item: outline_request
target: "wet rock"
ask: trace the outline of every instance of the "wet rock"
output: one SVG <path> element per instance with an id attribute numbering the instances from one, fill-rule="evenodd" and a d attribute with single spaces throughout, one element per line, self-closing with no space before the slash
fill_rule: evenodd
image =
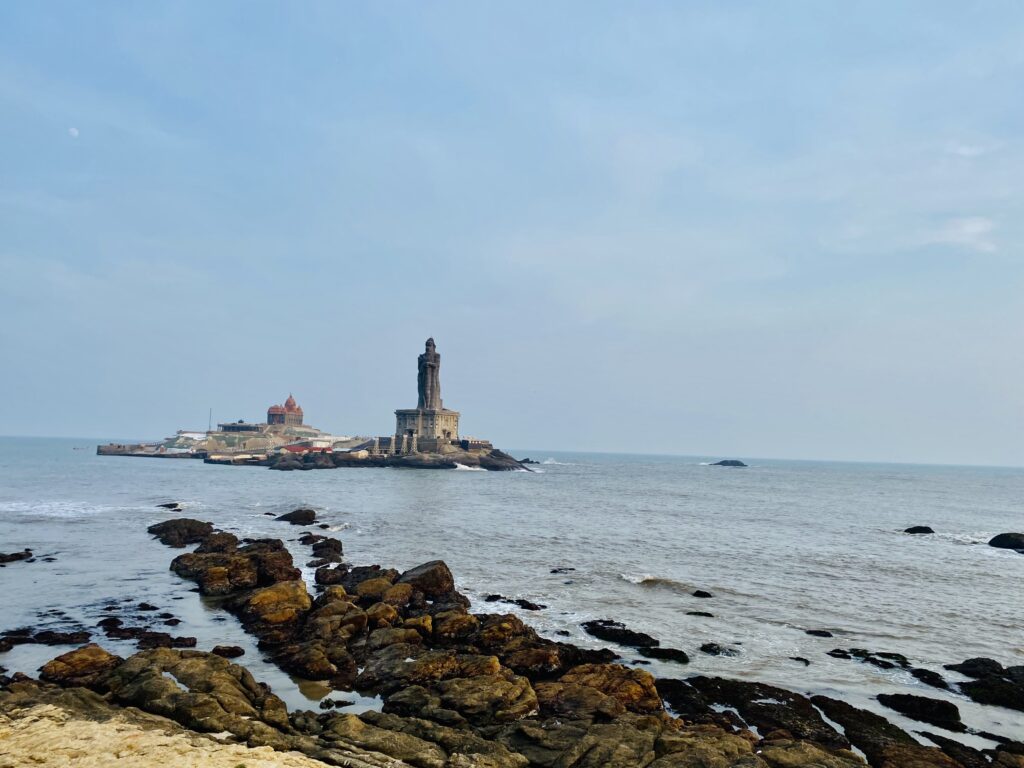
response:
<path id="1" fill-rule="evenodd" d="M 428 562 L 402 573 L 398 579 L 398 583 L 408 583 L 429 598 L 435 598 L 445 595 L 454 591 L 454 578 L 448 566 L 442 560 L 437 560 Z"/>
<path id="2" fill-rule="evenodd" d="M 880 694 L 876 697 L 880 703 L 887 707 L 916 720 L 938 726 L 954 732 L 961 732 L 967 729 L 962 723 L 958 708 L 952 703 L 948 701 L 910 694 Z"/>
<path id="3" fill-rule="evenodd" d="M 198 543 L 213 532 L 213 524 L 188 518 L 178 518 L 158 523 L 148 527 L 147 531 L 158 538 L 165 545 L 177 548 L 181 548 L 189 544 Z"/>
<path id="4" fill-rule="evenodd" d="M 788 657 L 792 660 L 801 663 L 805 666 L 810 666 L 810 661 L 803 657 Z"/>
<path id="5" fill-rule="evenodd" d="M 4 564 L 13 562 L 30 560 L 33 556 L 32 550 L 28 549 L 23 550 L 25 551 L 6 554 L 0 553 L 0 564 Z"/>
<path id="6" fill-rule="evenodd" d="M 976 680 L 967 681 L 959 685 L 960 690 L 976 702 L 983 704 L 1000 706 L 1019 711 L 1024 711 L 1024 666 L 1007 668 L 1002 675 L 991 674 Z"/>
<path id="7" fill-rule="evenodd" d="M 196 549 L 194 553 L 229 553 L 233 552 L 238 548 L 239 542 L 238 538 L 233 534 L 226 532 L 215 532 L 204 538 Z"/>
<path id="8" fill-rule="evenodd" d="M 998 760 L 990 761 L 989 756 L 979 750 L 967 746 L 950 738 L 929 732 L 921 732 L 926 738 L 934 743 L 945 753 L 965 768 L 990 768 L 994 765 L 1000 765 Z"/>
<path id="9" fill-rule="evenodd" d="M 710 643 L 701 644 L 700 651 L 706 654 L 717 656 L 737 656 L 739 652 L 738 650 L 726 647 L 714 642 Z"/>
<path id="10" fill-rule="evenodd" d="M 123 622 L 121 619 L 114 617 L 110 617 L 100 620 L 96 625 L 102 628 L 111 628 L 118 627 L 122 626 Z"/>
<path id="11" fill-rule="evenodd" d="M 828 747 L 838 749 L 846 749 L 850 746 L 848 740 L 824 720 L 807 697 L 791 691 L 766 684 L 710 677 L 695 677 L 686 681 L 701 693 L 707 702 L 734 708 L 747 723 L 755 725 L 763 735 L 774 731 L 783 730 L 798 739 L 807 739 Z"/>
<path id="12" fill-rule="evenodd" d="M 714 597 L 711 593 L 704 590 L 695 590 L 692 594 L 692 596 L 697 598 L 708 599 Z"/>
<path id="13" fill-rule="evenodd" d="M 602 640 L 608 641 L 635 648 L 646 648 L 655 647 L 660 644 L 658 640 L 644 633 L 631 630 L 627 628 L 622 623 L 608 619 L 586 621 L 581 625 L 587 633 Z"/>
<path id="14" fill-rule="evenodd" d="M 552 568 L 550 571 L 551 574 L 563 574 L 575 571 L 576 569 L 573 567 L 561 567 Z"/>
<path id="15" fill-rule="evenodd" d="M 683 664 L 689 664 L 689 657 L 684 651 L 672 648 L 656 647 L 642 647 L 638 649 L 640 654 L 648 658 L 672 661 Z"/>
<path id="16" fill-rule="evenodd" d="M 913 526 L 902 531 L 907 534 L 919 535 L 926 534 L 933 534 L 934 530 L 928 526 Z"/>
<path id="17" fill-rule="evenodd" d="M 304 508 L 300 508 L 279 516 L 275 518 L 275 520 L 288 522 L 293 525 L 299 525 L 303 526 L 312 525 L 316 520 L 316 514 L 315 510 Z"/>
<path id="18" fill-rule="evenodd" d="M 852 648 L 847 650 L 841 649 L 834 649 L 828 652 L 829 657 L 847 659 L 856 659 L 873 665 L 883 669 L 892 669 L 898 667 L 906 669 L 910 668 L 909 661 L 902 654 L 887 652 L 876 652 L 859 648 Z"/>
<path id="19" fill-rule="evenodd" d="M 317 568 L 314 575 L 315 584 L 326 586 L 343 584 L 349 572 L 348 568 L 343 565 L 324 565 Z"/>
<path id="20" fill-rule="evenodd" d="M 690 611 L 686 612 L 686 616 L 687 615 L 711 618 L 714 617 L 712 613 L 703 611 Z"/>
<path id="21" fill-rule="evenodd" d="M 77 645 L 88 642 L 91 637 L 91 633 L 85 630 L 66 632 L 44 630 L 35 633 L 32 637 L 31 642 L 35 644 L 48 645 Z"/>
<path id="22" fill-rule="evenodd" d="M 142 611 L 156 611 L 160 609 L 156 606 L 146 602 L 142 602 L 136 606 L 137 610 Z"/>
<path id="23" fill-rule="evenodd" d="M 741 461 L 737 460 L 726 459 L 718 462 L 712 463 L 711 466 L 736 467 L 747 467 L 747 465 Z"/>
<path id="24" fill-rule="evenodd" d="M 121 657 L 111 654 L 96 644 L 90 644 L 59 656 L 48 662 L 41 668 L 40 679 L 66 686 L 82 686 L 96 688 L 101 691 L 106 688 L 105 680 L 107 675 L 124 661 Z"/>
<path id="25" fill-rule="evenodd" d="M 825 638 L 830 638 L 834 636 L 830 631 L 819 629 L 808 629 L 810 630 L 805 630 L 805 634 L 812 636 L 820 637 Z"/>
<path id="26" fill-rule="evenodd" d="M 655 685 L 654 679 L 647 671 L 634 669 L 616 664 L 583 664 L 572 669 L 560 678 L 559 682 L 566 684 L 577 684 L 591 687 L 617 700 L 629 711 L 644 714 L 664 711 L 662 702 Z"/>
<path id="27" fill-rule="evenodd" d="M 851 743 L 865 753 L 871 766 L 878 768 L 963 768 L 939 748 L 924 746 L 911 736 L 879 715 L 852 706 L 844 702 L 824 696 L 812 696 L 811 701 L 824 712 L 826 716 L 844 728 L 845 734 Z"/>
<path id="28" fill-rule="evenodd" d="M 158 504 L 157 507 L 173 511 L 180 511 L 183 507 L 182 502 L 169 502 Z"/>
<path id="29" fill-rule="evenodd" d="M 920 668 L 913 668 L 909 671 L 915 678 L 928 685 L 935 688 L 949 690 L 949 685 L 941 675 L 931 670 Z"/>
<path id="30" fill-rule="evenodd" d="M 521 598 L 508 598 L 499 594 L 490 594 L 485 597 L 485 602 L 500 602 L 517 605 L 525 610 L 536 611 L 546 609 L 546 605 L 534 603 L 528 600 Z"/>
<path id="31" fill-rule="evenodd" d="M 244 649 L 238 646 L 222 645 L 217 645 L 212 649 L 212 653 L 223 658 L 231 659 L 243 656 L 245 653 Z"/>
<path id="32" fill-rule="evenodd" d="M 333 538 L 324 538 L 312 544 L 312 553 L 314 557 L 325 560 L 329 562 L 341 562 L 343 554 L 343 544 L 340 540 Z"/>
<path id="33" fill-rule="evenodd" d="M 992 538 L 988 543 L 991 547 L 1019 550 L 1024 550 L 1024 533 L 1002 533 Z"/>
<path id="34" fill-rule="evenodd" d="M 172 619 L 167 619 L 162 622 L 164 625 L 173 627 L 178 625 L 182 623 L 182 620 L 177 618 L 170 618 Z"/>
<path id="35" fill-rule="evenodd" d="M 989 658 L 983 657 L 976 657 L 964 661 L 958 664 L 953 664 L 945 665 L 944 668 L 950 670 L 958 672 L 966 676 L 974 678 L 981 678 L 991 675 L 1001 675 L 1003 672 L 1003 667 L 999 662 Z"/>

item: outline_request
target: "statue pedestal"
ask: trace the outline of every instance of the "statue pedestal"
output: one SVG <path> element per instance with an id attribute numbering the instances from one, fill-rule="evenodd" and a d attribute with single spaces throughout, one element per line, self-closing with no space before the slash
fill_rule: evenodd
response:
<path id="1" fill-rule="evenodd" d="M 417 409 L 400 409 L 395 411 L 396 419 L 396 436 L 399 440 L 404 436 L 415 436 L 421 440 L 425 438 L 433 438 L 441 440 L 459 440 L 459 434 L 458 428 L 460 412 L 444 409 Z"/>

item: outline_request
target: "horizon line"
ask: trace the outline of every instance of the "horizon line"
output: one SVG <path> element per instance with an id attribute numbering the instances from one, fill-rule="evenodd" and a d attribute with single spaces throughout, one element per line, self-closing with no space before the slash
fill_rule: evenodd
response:
<path id="1" fill-rule="evenodd" d="M 851 459 L 751 456 L 746 456 L 745 461 L 781 461 L 815 463 L 868 464 L 920 467 L 978 468 L 1024 470 L 1024 464 L 1005 464 L 906 461 L 871 459 Z M 642 457 L 711 459 L 734 458 L 743 454 L 728 455 L 712 454 L 611 451 L 579 450 L 559 448 L 529 449 L 511 448 L 503 451 L 515 450 L 519 452 L 539 451 L 600 456 L 633 456 Z M 0 439 L 76 440 L 91 441 L 109 439 L 97 437 L 57 435 L 12 435 L 0 434 Z M 116 442 L 124 442 L 130 439 L 124 438 Z"/>

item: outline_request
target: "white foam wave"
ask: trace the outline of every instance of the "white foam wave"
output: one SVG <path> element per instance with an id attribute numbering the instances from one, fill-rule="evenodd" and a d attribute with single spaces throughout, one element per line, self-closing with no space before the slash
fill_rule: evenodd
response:
<path id="1" fill-rule="evenodd" d="M 92 516 L 117 509 L 116 507 L 76 501 L 38 501 L 32 502 L 18 501 L 0 502 L 0 515 L 36 516 L 43 517 L 63 518 L 67 519 Z"/>
<path id="2" fill-rule="evenodd" d="M 562 462 L 558 461 L 553 458 L 548 458 L 541 462 L 541 464 L 546 465 L 572 466 L 574 466 L 574 464 L 567 462 Z"/>
<path id="3" fill-rule="evenodd" d="M 487 471 L 483 468 L 478 466 L 468 466 L 455 462 L 455 470 L 466 471 Z"/>

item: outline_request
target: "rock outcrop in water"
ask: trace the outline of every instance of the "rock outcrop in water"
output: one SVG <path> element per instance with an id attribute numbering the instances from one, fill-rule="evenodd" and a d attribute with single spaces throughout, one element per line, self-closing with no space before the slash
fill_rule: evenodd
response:
<path id="1" fill-rule="evenodd" d="M 281 700 L 243 668 L 225 659 L 242 649 L 217 647 L 214 653 L 162 648 L 120 658 L 93 644 L 60 656 L 43 667 L 44 682 L 8 679 L 0 695 L 0 722 L 42 706 L 61 708 L 72 718 L 115 718 L 133 706 L 158 722 L 196 732 L 230 734 L 229 738 L 335 765 L 458 768 L 852 768 L 865 764 L 849 747 L 861 749 L 875 768 L 927 768 L 1024 767 L 1013 743 L 982 752 L 943 736 L 928 737 L 935 746 L 925 745 L 881 716 L 828 697 L 804 695 L 769 685 L 704 676 L 656 679 L 644 670 L 619 663 L 613 651 L 585 649 L 544 638 L 513 614 L 471 612 L 447 564 L 437 559 L 403 572 L 378 566 L 351 567 L 341 561 L 341 542 L 320 551 L 337 557 L 328 567 L 333 583 L 312 596 L 280 540 L 242 541 L 197 520 L 179 524 L 156 532 L 171 546 L 198 537 L 196 550 L 174 557 L 172 569 L 221 601 L 259 641 L 261 652 L 285 670 L 340 690 L 380 696 L 383 712 L 287 712 Z M 973 698 L 1003 705 L 1024 680 L 1019 667 L 1004 668 L 992 660 L 974 659 L 952 668 L 973 679 L 961 685 Z M 658 639 L 609 619 L 586 623 L 589 633 L 647 656 L 686 662 L 684 651 L 662 647 Z M 946 730 L 962 727 L 954 705 L 920 696 L 878 697 L 887 707 Z M 838 649 L 832 655 L 915 671 L 902 655 Z M 121 620 L 111 616 L 102 623 L 105 632 L 123 629 Z M 303 546 L 338 541 L 306 533 Z"/>
<path id="2" fill-rule="evenodd" d="M 1024 533 L 1002 533 L 992 538 L 988 543 L 992 547 L 1008 549 L 1012 549 L 1024 552 Z"/>

